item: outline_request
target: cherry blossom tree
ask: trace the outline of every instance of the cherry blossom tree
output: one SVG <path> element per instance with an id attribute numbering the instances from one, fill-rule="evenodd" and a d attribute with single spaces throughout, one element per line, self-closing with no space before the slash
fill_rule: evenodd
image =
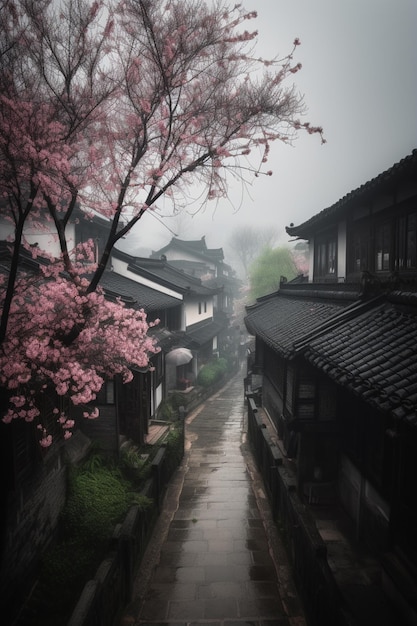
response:
<path id="1" fill-rule="evenodd" d="M 308 243 L 304 242 L 299 242 L 295 244 L 292 253 L 295 265 L 299 274 L 301 274 L 305 277 L 308 276 L 309 270 L 309 250 Z"/>
<path id="2" fill-rule="evenodd" d="M 98 410 L 91 406 L 106 379 L 111 379 L 118 375 L 125 383 L 132 381 L 131 367 L 143 368 L 149 366 L 149 357 L 159 351 L 147 330 L 159 322 L 147 323 L 145 311 L 126 307 L 121 301 L 112 302 L 106 299 L 100 288 L 93 292 L 87 292 L 89 278 L 81 278 L 78 284 L 65 276 L 62 263 L 56 261 L 40 266 L 40 272 L 19 272 L 9 316 L 9 329 L 0 351 L 0 385 L 9 391 L 9 408 L 2 421 L 9 423 L 16 418 L 21 418 L 29 422 L 35 421 L 40 431 L 40 444 L 47 448 L 52 442 L 52 434 L 46 428 L 40 408 L 41 398 L 52 391 L 58 402 L 54 410 L 56 421 L 62 428 L 66 439 L 71 436 L 74 423 L 65 407 L 69 404 L 62 401 L 63 397 L 74 406 L 85 406 L 84 417 L 92 419 L 98 416 Z M 78 329 L 76 340 L 68 340 L 74 327 Z M 90 253 L 91 248 L 83 246 L 83 251 Z"/>
<path id="3" fill-rule="evenodd" d="M 148 210 L 158 210 L 159 199 L 170 197 L 174 211 L 183 205 L 191 188 L 200 187 L 207 201 L 226 195 L 229 176 L 244 180 L 248 175 L 272 174 L 266 169 L 270 147 L 273 141 L 291 142 L 300 130 L 322 137 L 322 129 L 303 121 L 304 105 L 291 80 L 302 65 L 294 60 L 298 39 L 287 56 L 267 61 L 256 56 L 256 31 L 247 30 L 257 12 L 246 12 L 240 4 L 230 7 L 222 0 L 65 0 L 2 0 L 0 7 L 0 204 L 2 217 L 12 223 L 11 257 L 2 290 L 0 381 L 10 391 L 18 380 L 6 420 L 16 417 L 34 418 L 36 388 L 52 384 L 58 393 L 72 393 L 73 400 L 93 398 L 102 382 L 104 367 L 93 367 L 95 348 L 109 355 L 101 360 L 111 374 L 119 370 L 126 378 L 129 359 L 134 364 L 134 353 L 147 356 L 153 345 L 145 339 L 146 320 L 119 305 L 109 305 L 98 289 L 114 244 L 130 230 Z M 109 220 L 108 238 L 101 257 L 95 266 L 78 263 L 78 252 L 68 238 L 68 228 L 79 206 L 87 220 L 97 214 Z M 28 222 L 34 228 L 53 230 L 58 241 L 61 255 L 35 278 L 21 272 L 22 248 L 35 253 L 24 236 Z M 138 324 L 136 335 L 129 332 L 124 356 L 116 346 L 131 324 Z M 63 370 L 65 362 L 75 365 L 70 377 Z M 11 359 L 21 372 L 9 368 Z M 75 374 L 81 362 L 83 374 Z"/>

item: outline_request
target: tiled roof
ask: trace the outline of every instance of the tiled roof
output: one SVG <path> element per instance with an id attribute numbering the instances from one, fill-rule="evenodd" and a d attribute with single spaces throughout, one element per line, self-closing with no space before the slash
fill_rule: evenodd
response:
<path id="1" fill-rule="evenodd" d="M 174 267 L 191 275 L 193 275 L 194 270 L 203 271 L 207 268 L 207 264 L 202 261 L 199 261 L 170 259 L 169 264 Z"/>
<path id="2" fill-rule="evenodd" d="M 129 267 L 130 270 L 162 285 L 177 289 L 181 292 L 204 296 L 208 297 L 214 295 L 212 290 L 202 285 L 200 279 L 189 275 L 177 269 L 168 263 L 164 262 L 156 262 L 149 259 L 136 259 Z"/>
<path id="3" fill-rule="evenodd" d="M 244 321 L 248 332 L 259 337 L 270 347 L 285 357 L 290 356 L 294 350 L 294 343 L 302 339 L 308 333 L 319 327 L 333 316 L 341 312 L 353 301 L 342 298 L 330 300 L 324 297 L 308 295 L 293 295 L 289 296 L 279 291 L 264 298 L 260 298 L 255 305 L 247 307 L 247 314 Z M 304 293 L 300 290 L 300 294 Z"/>
<path id="4" fill-rule="evenodd" d="M 320 226 L 332 219 L 338 218 L 345 210 L 349 210 L 352 206 L 360 202 L 366 201 L 369 195 L 378 192 L 389 192 L 393 190 L 400 180 L 405 180 L 416 181 L 417 177 L 417 149 L 413 149 L 412 153 L 388 169 L 364 184 L 350 192 L 339 200 L 334 204 L 315 215 L 305 222 L 298 226 L 291 225 L 285 229 L 290 236 L 305 238 L 309 238 L 316 227 Z"/>
<path id="5" fill-rule="evenodd" d="M 141 259 L 128 266 L 130 270 L 150 280 L 153 280 L 161 285 L 166 286 L 185 294 L 191 294 L 209 297 L 215 294 L 213 290 L 208 288 L 203 285 L 200 279 L 191 276 L 177 269 L 165 262 L 151 264 L 150 260 L 143 260 Z"/>
<path id="6" fill-rule="evenodd" d="M 217 321 L 211 320 L 205 320 L 207 321 L 200 322 L 192 326 L 187 328 L 186 332 L 186 336 L 195 344 L 201 346 L 215 337 L 225 326 Z"/>
<path id="7" fill-rule="evenodd" d="M 305 354 L 306 358 L 338 383 L 346 387 L 380 409 L 390 411 L 395 417 L 408 420 L 417 426 L 417 306 L 409 304 L 417 299 L 416 295 L 394 293 L 384 302 L 374 309 L 340 325 L 316 338 L 311 340 Z"/>
<path id="8" fill-rule="evenodd" d="M 114 257 L 122 260 L 127 263 L 128 269 L 132 272 L 149 280 L 178 292 L 179 293 L 209 297 L 215 295 L 215 291 L 204 286 L 200 279 L 189 275 L 175 268 L 171 265 L 166 260 L 134 257 L 117 249 L 113 251 Z"/>
<path id="9" fill-rule="evenodd" d="M 168 352 L 178 341 L 178 333 L 169 331 L 166 327 L 155 326 L 151 328 L 147 333 L 157 339 L 157 346 L 161 348 L 164 352 Z"/>
<path id="10" fill-rule="evenodd" d="M 107 271 L 103 275 L 100 284 L 105 290 L 108 295 L 120 296 L 126 300 L 126 304 L 138 308 L 143 308 L 146 312 L 150 312 L 174 307 L 182 304 L 182 300 L 173 297 L 139 283 L 114 272 Z"/>
<path id="11" fill-rule="evenodd" d="M 169 244 L 157 251 L 153 251 L 151 257 L 154 258 L 166 253 L 171 249 L 175 249 L 207 259 L 208 259 L 212 262 L 221 262 L 224 257 L 223 248 L 217 248 L 209 249 L 206 244 L 204 235 L 200 240 L 182 240 L 175 237 L 172 238 Z"/>

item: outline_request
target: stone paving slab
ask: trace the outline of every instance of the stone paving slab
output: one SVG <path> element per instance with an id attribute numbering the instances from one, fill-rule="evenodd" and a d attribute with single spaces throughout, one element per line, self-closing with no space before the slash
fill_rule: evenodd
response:
<path id="1" fill-rule="evenodd" d="M 246 445 L 242 377 L 238 376 L 186 419 L 186 453 L 182 464 L 170 486 L 158 524 L 143 561 L 134 590 L 134 599 L 122 617 L 121 626 L 146 624 L 173 626 L 305 626 L 303 611 L 294 587 L 285 552 L 271 518 L 261 481 Z"/>

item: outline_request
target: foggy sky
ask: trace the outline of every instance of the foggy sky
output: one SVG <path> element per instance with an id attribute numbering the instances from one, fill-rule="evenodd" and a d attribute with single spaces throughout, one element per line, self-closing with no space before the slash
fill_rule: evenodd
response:
<path id="1" fill-rule="evenodd" d="M 241 224 L 274 225 L 286 241 L 285 227 L 291 223 L 299 224 L 390 167 L 417 147 L 417 40 L 415 34 L 417 22 L 417 0 L 244 0 L 244 8 L 257 10 L 259 17 L 248 24 L 259 31 L 257 53 L 265 58 L 288 54 L 296 37 L 302 41 L 296 51 L 295 62 L 301 62 L 303 67 L 294 77 L 295 86 L 303 95 L 308 112 L 304 120 L 323 127 L 327 144 L 321 145 L 319 136 L 300 135 L 293 146 L 273 143 L 267 169 L 273 170 L 273 176 L 257 178 L 242 198 L 242 187 L 237 183 L 230 186 L 230 200 L 222 199 L 217 205 L 209 203 L 204 212 L 191 219 L 167 220 L 167 225 L 185 239 L 199 238 L 205 234 L 208 247 L 224 246 L 230 232 Z M 173 234 L 149 215 L 145 217 L 125 243 L 130 248 L 141 246 L 157 249 L 169 241 Z"/>

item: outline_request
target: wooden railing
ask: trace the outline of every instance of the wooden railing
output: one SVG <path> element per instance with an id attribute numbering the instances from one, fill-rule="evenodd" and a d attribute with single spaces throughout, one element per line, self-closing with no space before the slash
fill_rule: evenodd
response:
<path id="1" fill-rule="evenodd" d="M 135 564 L 139 562 L 145 550 L 157 516 L 156 502 L 152 507 L 145 511 L 136 506 L 131 507 L 122 524 L 117 526 L 112 539 L 109 553 L 99 566 L 93 579 L 87 582 L 67 626 L 112 626 L 117 615 L 121 608 L 127 604 L 131 597 L 135 572 Z"/>
<path id="2" fill-rule="evenodd" d="M 279 529 L 293 567 L 294 579 L 305 607 L 309 623 L 314 626 L 355 626 L 355 621 L 349 613 L 343 601 L 327 559 L 327 548 L 316 527 L 314 520 L 298 495 L 295 478 L 285 466 L 279 449 L 273 442 L 259 414 L 260 412 L 252 395 L 246 393 L 248 418 L 248 438 L 259 471 L 262 476 L 274 519 Z"/>

